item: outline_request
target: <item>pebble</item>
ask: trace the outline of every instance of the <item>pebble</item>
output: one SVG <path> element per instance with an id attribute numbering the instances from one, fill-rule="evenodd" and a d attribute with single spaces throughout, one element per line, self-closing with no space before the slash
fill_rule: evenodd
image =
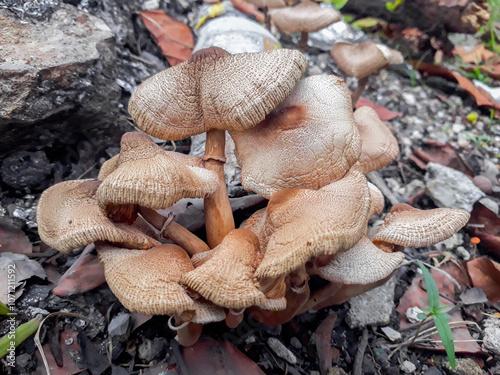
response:
<path id="1" fill-rule="evenodd" d="M 296 337 L 292 337 L 290 341 L 291 346 L 298 350 L 302 349 L 302 344 L 298 338 Z"/>
<path id="2" fill-rule="evenodd" d="M 419 323 L 421 320 L 416 316 L 421 313 L 425 313 L 418 307 L 410 307 L 412 308 L 408 308 L 405 314 L 407 318 L 407 320 L 411 323 Z"/>
<path id="3" fill-rule="evenodd" d="M 389 338 L 389 340 L 393 341 L 393 342 L 401 339 L 401 333 L 388 326 L 386 327 L 382 327 L 381 329 L 384 334 Z"/>
<path id="4" fill-rule="evenodd" d="M 400 369 L 405 373 L 406 373 L 410 374 L 415 372 L 416 371 L 416 367 L 412 362 L 408 361 L 404 361 L 400 366 Z"/>
<path id="5" fill-rule="evenodd" d="M 486 197 L 481 199 L 478 201 L 482 204 L 487 208 L 493 212 L 498 215 L 499 213 L 499 206 L 497 202 L 490 198 Z"/>
<path id="6" fill-rule="evenodd" d="M 500 355 L 500 319 L 496 318 L 488 318 L 484 323 L 484 334 L 483 343 L 486 348 L 495 354 Z"/>
<path id="7" fill-rule="evenodd" d="M 461 259 L 465 260 L 469 260 L 471 256 L 469 251 L 464 247 L 462 246 L 458 246 L 454 251 Z"/>
<path id="8" fill-rule="evenodd" d="M 402 93 L 402 96 L 405 101 L 407 104 L 412 106 L 416 104 L 416 99 L 414 95 L 410 93 Z"/>
<path id="9" fill-rule="evenodd" d="M 297 363 L 297 359 L 295 355 L 280 341 L 274 337 L 270 337 L 267 341 L 268 346 L 270 347 L 277 356 L 285 360 L 289 363 L 291 364 L 295 364 Z"/>
<path id="10" fill-rule="evenodd" d="M 126 313 L 121 313 L 114 317 L 109 324 L 108 329 L 108 334 L 110 338 L 116 337 L 120 337 L 126 335 L 129 327 L 130 319 L 130 314 Z"/>
<path id="11" fill-rule="evenodd" d="M 157 337 L 152 340 L 145 338 L 143 342 L 138 346 L 138 357 L 148 363 L 156 359 L 163 358 L 166 354 L 168 347 L 168 342 L 166 338 L 161 337 Z"/>

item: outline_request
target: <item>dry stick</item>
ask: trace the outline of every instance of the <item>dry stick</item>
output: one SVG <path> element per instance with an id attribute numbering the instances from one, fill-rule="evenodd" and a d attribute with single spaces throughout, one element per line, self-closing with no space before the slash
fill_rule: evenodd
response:
<path id="1" fill-rule="evenodd" d="M 225 236 L 235 228 L 234 220 L 227 192 L 224 174 L 225 154 L 225 130 L 209 130 L 206 137 L 205 154 L 203 159 L 206 169 L 216 172 L 219 179 L 219 186 L 217 190 L 204 200 L 205 219 L 206 225 L 207 241 L 210 248 L 214 248 L 221 243 Z"/>
<path id="2" fill-rule="evenodd" d="M 363 78 L 362 78 L 358 81 L 358 85 L 352 95 L 352 105 L 353 109 L 355 108 L 356 104 L 365 88 L 367 86 L 368 80 L 368 76 Z"/>
<path id="3" fill-rule="evenodd" d="M 391 203 L 393 205 L 395 205 L 401 203 L 387 186 L 385 182 L 381 176 L 377 171 L 372 171 L 366 175 L 369 181 L 375 185 Z"/>
<path id="4" fill-rule="evenodd" d="M 368 343 L 368 331 L 366 327 L 364 330 L 358 346 L 357 352 L 354 360 L 353 371 L 353 375 L 361 375 L 362 373 L 362 367 L 364 354 Z"/>
<path id="5" fill-rule="evenodd" d="M 173 220 L 173 216 L 165 217 L 154 210 L 140 206 L 139 211 L 143 218 L 157 229 L 161 231 L 162 236 L 170 239 L 184 249 L 191 256 L 198 253 L 210 250 L 207 244 L 188 230 Z"/>

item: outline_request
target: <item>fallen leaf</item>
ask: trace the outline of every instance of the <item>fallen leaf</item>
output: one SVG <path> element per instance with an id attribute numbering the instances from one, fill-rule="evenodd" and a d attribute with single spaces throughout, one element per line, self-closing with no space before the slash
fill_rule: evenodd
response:
<path id="1" fill-rule="evenodd" d="M 378 105 L 374 103 L 368 99 L 363 97 L 360 97 L 357 102 L 356 104 L 356 108 L 359 108 L 363 106 L 367 106 L 375 110 L 381 121 L 388 121 L 396 117 L 401 117 L 403 113 L 395 112 L 394 112 L 382 106 Z"/>
<path id="2" fill-rule="evenodd" d="M 46 279 L 46 275 L 44 269 L 38 262 L 31 260 L 23 254 L 7 253 L 0 253 L 0 274 L 6 276 L 1 278 L 0 279 L 0 301 L 7 304 L 9 295 L 9 291 L 14 292 L 9 287 L 14 286 L 14 290 L 24 285 L 24 281 L 36 276 L 42 279 Z M 11 278 L 6 275 L 14 276 Z"/>
<path id="3" fill-rule="evenodd" d="M 331 346 L 331 341 L 332 331 L 334 327 L 335 323 L 337 319 L 337 314 L 332 314 L 325 318 L 321 324 L 317 328 L 312 337 L 316 348 L 316 352 L 321 375 L 325 375 L 328 374 L 328 371 L 332 364 L 334 357 L 338 351 Z"/>
<path id="4" fill-rule="evenodd" d="M 5 219 L 0 218 L 0 252 L 25 253 L 32 253 L 32 245 L 30 241 L 23 231 L 15 227 Z"/>
<path id="5" fill-rule="evenodd" d="M 470 80 L 455 72 L 453 72 L 445 67 L 440 65 L 435 65 L 414 60 L 412 63 L 415 68 L 425 75 L 438 76 L 451 81 L 457 81 L 460 87 L 476 98 L 475 99 L 478 106 L 486 106 L 495 109 L 497 115 L 500 115 L 500 103 L 494 101 L 490 95 L 483 90 L 475 86 Z"/>
<path id="6" fill-rule="evenodd" d="M 70 352 L 77 353 L 81 350 L 80 349 L 77 343 L 77 332 L 74 332 L 69 329 L 66 329 L 60 333 L 60 340 L 63 358 L 62 357 L 63 367 L 58 366 L 49 348 L 48 344 L 43 345 L 44 353 L 48 363 L 51 375 L 70 375 L 77 374 L 85 370 L 85 368 L 81 368 L 71 359 L 74 357 Z M 38 366 L 35 374 L 45 375 L 47 374 L 39 351 L 37 349 L 36 354 Z"/>
<path id="7" fill-rule="evenodd" d="M 495 79 L 500 79 L 500 59 L 493 61 L 486 64 L 480 65 L 471 65 L 470 67 L 466 67 L 465 70 L 468 71 L 474 71 L 474 69 L 479 69 L 480 72 L 486 74 Z"/>
<path id="8" fill-rule="evenodd" d="M 153 36 L 156 42 L 160 47 L 164 56 L 172 67 L 189 59 L 191 55 L 194 44 L 193 36 L 189 27 L 183 23 L 167 15 L 162 10 L 155 10 L 151 11 L 141 11 L 140 16 L 147 28 Z"/>
<path id="9" fill-rule="evenodd" d="M 264 22 L 265 20 L 264 14 L 262 12 L 258 11 L 258 8 L 254 5 L 247 2 L 243 0 L 231 0 L 231 2 L 235 9 L 236 9 L 246 14 L 253 15 L 255 18 L 257 22 Z"/>
<path id="10" fill-rule="evenodd" d="M 479 202 L 476 202 L 473 209 L 469 223 L 466 227 L 467 231 L 474 237 L 478 237 L 481 241 L 478 246 L 495 256 L 500 257 L 500 218 L 495 213 Z"/>
<path id="11" fill-rule="evenodd" d="M 257 364 L 243 354 L 230 343 L 223 341 L 217 341 L 209 338 L 205 338 L 200 340 L 192 346 L 183 348 L 183 357 L 189 374 L 204 375 L 210 375 L 214 374 L 227 375 L 233 374 L 244 375 L 265 375 L 265 373 L 259 368 Z"/>
<path id="12" fill-rule="evenodd" d="M 56 287 L 54 288 L 53 293 L 59 296 L 67 296 L 82 293 L 93 289 L 105 282 L 104 269 L 97 256 L 91 253 L 95 247 L 91 244 L 86 247 L 79 257 L 60 279 Z"/>
<path id="13" fill-rule="evenodd" d="M 455 47 L 454 54 L 460 56 L 464 63 L 468 63 L 477 64 L 490 59 L 498 55 L 491 51 L 487 50 L 483 44 L 479 44 L 470 49 L 463 47 Z"/>
<path id="14" fill-rule="evenodd" d="M 467 268 L 474 287 L 482 289 L 490 302 L 495 303 L 500 302 L 500 264 L 484 257 L 480 257 L 467 262 Z"/>

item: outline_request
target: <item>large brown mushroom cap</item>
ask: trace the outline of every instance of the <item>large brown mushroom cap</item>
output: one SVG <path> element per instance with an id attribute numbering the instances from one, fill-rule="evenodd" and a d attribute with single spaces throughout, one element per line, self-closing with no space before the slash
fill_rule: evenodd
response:
<path id="1" fill-rule="evenodd" d="M 122 244 L 127 247 L 145 249 L 155 246 L 158 242 L 144 234 L 135 227 L 124 224 L 114 223 L 105 216 L 99 208 L 95 195 L 101 181 L 92 180 L 73 180 L 59 183 L 49 188 L 41 195 L 37 211 L 37 219 L 40 237 L 46 244 L 63 252 L 68 252 L 74 249 L 99 240 Z"/>
<path id="2" fill-rule="evenodd" d="M 358 170 L 349 173 L 342 179 L 316 191 L 304 189 L 285 189 L 273 195 L 267 207 L 264 232 L 266 236 L 263 246 L 264 257 L 255 274 L 259 279 L 279 277 L 285 275 L 301 266 L 313 256 L 332 255 L 340 251 L 344 251 L 354 246 L 365 232 L 371 206 L 369 189 L 365 178 Z"/>
<path id="3" fill-rule="evenodd" d="M 117 205 L 137 205 L 153 209 L 166 209 L 182 198 L 202 198 L 214 192 L 218 185 L 218 180 L 215 173 L 200 167 L 202 162 L 199 158 L 178 153 L 165 151 L 155 144 L 146 134 L 135 132 L 123 134 L 121 145 L 121 150 L 116 169 L 107 176 L 97 190 L 97 197 L 100 205 L 104 210 L 109 204 L 113 209 Z"/>
<path id="4" fill-rule="evenodd" d="M 348 90 L 343 80 L 333 76 L 313 76 L 300 81 L 290 95 L 260 123 L 251 129 L 243 132 L 232 131 L 230 133 L 235 142 L 238 161 L 242 169 L 241 176 L 244 187 L 268 198 L 274 193 L 284 188 L 303 188 L 316 190 L 342 177 L 358 159 L 361 149 L 361 142 L 352 112 L 352 106 Z"/>
<path id="5" fill-rule="evenodd" d="M 111 290 L 125 307 L 133 312 L 156 315 L 180 315 L 186 312 L 192 313 L 189 320 L 194 317 L 196 307 L 195 303 L 189 296 L 184 288 L 179 283 L 182 275 L 192 270 L 193 267 L 186 252 L 178 246 L 169 244 L 156 246 L 148 251 L 123 249 L 110 246 L 98 246 L 99 257 L 104 266 L 106 280 Z"/>
<path id="6" fill-rule="evenodd" d="M 410 247 L 423 247 L 433 245 L 450 237 L 468 222 L 470 215 L 467 211 L 461 209 L 439 208 L 428 210 L 420 210 L 412 207 L 406 204 L 399 204 L 392 207 L 383 224 L 372 240 L 374 244 L 385 243 L 393 244 Z"/>
<path id="7" fill-rule="evenodd" d="M 307 66 L 306 58 L 297 51 L 284 49 L 265 52 L 232 55 L 216 46 L 196 52 L 188 61 L 167 69 L 148 79 L 133 93 L 129 103 L 129 112 L 139 127 L 147 133 L 162 139 L 181 139 L 213 129 L 221 129 L 244 130 L 250 128 L 259 122 L 290 93 Z"/>
<path id="8" fill-rule="evenodd" d="M 262 8 L 266 7 L 271 8 L 281 8 L 286 7 L 286 2 L 283 0 L 245 0 L 245 2 L 255 5 L 258 8 Z"/>
<path id="9" fill-rule="evenodd" d="M 275 10 L 271 14 L 271 18 L 274 24 L 283 32 L 289 33 L 308 32 L 306 33 L 313 32 L 323 29 L 333 23 L 341 20 L 341 16 L 339 12 L 332 8 L 323 8 L 318 4 L 311 1 L 304 1 L 299 4 L 292 7 L 288 7 Z"/>
<path id="10" fill-rule="evenodd" d="M 223 242 L 212 251 L 210 258 L 200 266 L 182 277 L 182 283 L 199 293 L 206 299 L 220 306 L 232 309 L 239 309 L 266 303 L 266 296 L 257 289 L 253 278 L 258 262 L 259 243 L 257 238 L 251 231 L 244 229 L 235 229 L 224 238 Z"/>
<path id="11" fill-rule="evenodd" d="M 365 174 L 383 167 L 391 163 L 399 155 L 399 150 L 397 141 L 389 129 L 380 119 L 374 109 L 364 106 L 359 108 L 354 112 L 354 116 L 359 133 L 362 141 L 361 153 L 359 160 L 353 168 L 358 170 Z"/>
<path id="12" fill-rule="evenodd" d="M 385 204 L 385 199 L 383 195 L 379 189 L 373 184 L 369 182 L 368 181 L 368 186 L 370 191 L 371 205 L 369 216 L 377 215 L 381 214 L 384 208 Z"/>
<path id="13" fill-rule="evenodd" d="M 360 79 L 368 76 L 373 72 L 388 65 L 401 64 L 404 60 L 400 52 L 393 50 L 386 46 L 369 41 L 366 41 L 358 44 L 354 44 L 347 42 L 339 42 L 333 45 L 331 50 L 331 54 L 339 67 L 348 75 Z"/>
<path id="14" fill-rule="evenodd" d="M 318 275 L 324 279 L 333 282 L 339 283 L 344 285 L 349 284 L 362 284 L 364 285 L 376 282 L 385 278 L 394 272 L 394 271 L 402 262 L 405 255 L 401 252 L 388 253 L 383 251 L 378 248 L 364 235 L 359 242 L 352 248 L 344 252 L 336 254 L 334 258 L 326 265 L 322 267 L 312 267 L 308 269 L 308 273 Z"/>
<path id="15" fill-rule="evenodd" d="M 100 169 L 98 176 L 98 180 L 102 181 L 118 167 L 119 157 L 119 153 L 111 158 L 104 162 Z"/>

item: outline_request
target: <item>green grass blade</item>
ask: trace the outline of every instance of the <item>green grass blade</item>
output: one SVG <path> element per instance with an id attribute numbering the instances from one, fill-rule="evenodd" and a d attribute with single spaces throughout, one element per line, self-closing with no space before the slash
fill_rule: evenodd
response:
<path id="1" fill-rule="evenodd" d="M 451 329 L 446 319 L 442 314 L 438 314 L 433 316 L 434 321 L 440 337 L 442 341 L 446 351 L 450 365 L 454 370 L 456 366 L 454 342 Z"/>
<path id="2" fill-rule="evenodd" d="M 8 306 L 1 302 L 0 303 L 0 315 L 8 316 L 10 314 L 10 310 Z"/>
<path id="3" fill-rule="evenodd" d="M 427 291 L 428 303 L 429 307 L 434 311 L 438 309 L 440 304 L 439 298 L 439 294 L 437 286 L 434 280 L 427 269 L 419 259 L 417 262 L 423 273 Z"/>
<path id="4" fill-rule="evenodd" d="M 30 336 L 36 332 L 40 324 L 42 318 L 43 317 L 39 316 L 21 325 L 13 332 L 7 334 L 0 339 L 0 358 L 3 358 L 6 354 L 10 352 L 13 345 L 14 349 Z"/>

